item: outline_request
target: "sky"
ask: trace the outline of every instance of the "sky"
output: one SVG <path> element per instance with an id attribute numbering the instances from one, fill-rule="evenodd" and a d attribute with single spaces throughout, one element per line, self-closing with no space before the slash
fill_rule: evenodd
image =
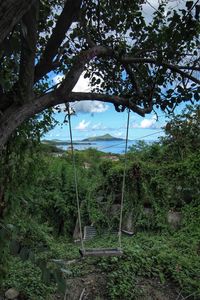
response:
<path id="1" fill-rule="evenodd" d="M 117 112 L 112 104 L 95 101 L 80 101 L 82 102 L 71 103 L 71 107 L 76 111 L 76 114 L 72 116 L 71 121 L 74 140 L 81 140 L 88 137 L 103 135 L 108 133 L 115 137 L 124 138 L 126 134 L 127 120 L 128 114 L 127 110 L 121 113 Z M 129 134 L 129 139 L 133 140 L 137 139 L 154 140 L 163 135 L 162 127 L 164 126 L 166 122 L 164 113 L 158 110 L 158 121 L 156 115 L 153 113 L 143 118 L 132 111 L 130 115 Z M 55 111 L 54 117 L 60 123 L 44 137 L 46 139 L 50 139 L 69 140 L 69 130 L 68 125 L 63 123 L 66 115 L 63 108 L 60 113 Z M 89 81 L 82 75 L 73 90 L 73 91 L 86 92 L 90 91 Z M 58 75 L 54 77 L 54 82 L 57 83 L 61 80 L 61 76 Z"/>
<path id="2" fill-rule="evenodd" d="M 88 137 L 95 136 L 103 135 L 108 133 L 115 137 L 125 138 L 126 131 L 127 117 L 127 112 L 120 113 L 116 112 L 112 106 L 113 105 L 107 105 L 102 107 L 102 112 L 87 112 L 79 112 L 74 116 L 71 119 L 74 140 L 81 140 Z M 133 140 L 142 138 L 142 140 L 145 135 L 145 140 L 154 140 L 163 134 L 160 126 L 165 124 L 161 121 L 157 122 L 153 114 L 148 117 L 143 118 L 131 112 L 130 118 L 129 139 Z M 69 140 L 69 130 L 68 125 L 58 125 L 52 130 L 47 134 L 45 138 L 52 139 Z M 65 115 L 64 113 L 56 114 L 56 118 L 59 122 L 63 122 Z M 161 119 L 164 121 L 164 118 Z"/>
<path id="3" fill-rule="evenodd" d="M 73 140 L 81 140 L 88 137 L 103 135 L 108 133 L 115 137 L 125 138 L 126 133 L 127 115 L 128 115 L 127 111 L 120 113 L 116 112 L 113 105 L 97 101 L 80 101 L 82 102 L 72 103 L 72 106 L 76 113 L 71 119 L 73 135 Z M 158 140 L 159 137 L 164 135 L 163 127 L 164 127 L 167 121 L 166 116 L 161 110 L 157 110 L 157 117 L 154 112 L 143 118 L 132 111 L 130 115 L 129 139 L 134 140 L 138 140 L 142 139 L 147 141 L 150 140 Z M 50 139 L 69 140 L 69 129 L 67 124 L 63 124 L 65 117 L 63 110 L 59 113 L 55 111 L 55 119 L 60 123 L 43 138 Z M 158 4 L 159 0 L 149 0 L 144 6 L 144 15 L 146 20 L 150 22 L 152 17 L 152 15 Z M 83 73 L 73 90 L 74 92 L 89 92 L 90 90 L 89 80 L 84 78 Z M 53 80 L 56 85 L 62 78 L 60 75 L 55 75 Z M 171 5 L 175 7 L 182 2 L 182 0 L 172 1 Z"/>

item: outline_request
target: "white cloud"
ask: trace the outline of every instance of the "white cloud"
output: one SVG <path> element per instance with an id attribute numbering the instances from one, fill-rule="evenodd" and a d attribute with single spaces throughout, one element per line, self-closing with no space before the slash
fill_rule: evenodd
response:
<path id="1" fill-rule="evenodd" d="M 102 102 L 96 100 L 90 101 L 92 100 L 88 100 L 84 101 L 79 101 L 75 102 L 72 104 L 71 105 L 76 112 L 77 113 L 101 113 L 106 111 L 107 109 L 108 111 L 109 106 Z M 89 78 L 84 78 L 84 76 L 85 72 L 83 72 L 73 90 L 73 92 L 91 92 L 91 88 L 89 80 Z M 63 75 L 56 75 L 53 79 L 54 83 L 56 84 L 61 83 L 64 77 Z M 61 105 L 60 104 L 61 109 L 64 109 L 65 108 Z"/>
<path id="2" fill-rule="evenodd" d="M 109 106 L 104 103 L 103 103 L 99 101 L 93 100 L 95 101 L 88 100 L 86 101 L 82 101 L 78 102 L 78 101 L 73 104 L 72 106 L 77 113 L 79 112 L 82 113 L 101 113 L 106 111 L 107 109 L 108 111 Z"/>
<path id="3" fill-rule="evenodd" d="M 82 120 L 76 127 L 75 129 L 80 130 L 86 130 L 88 127 L 90 123 L 91 122 L 87 122 L 84 120 Z"/>
<path id="4" fill-rule="evenodd" d="M 84 78 L 85 72 L 83 72 L 79 78 L 78 81 L 74 87 L 72 91 L 75 92 L 91 92 L 91 87 L 90 83 L 89 78 Z M 53 80 L 55 84 L 59 83 L 63 80 L 64 76 L 65 75 L 56 75 L 53 79 Z M 101 79 L 102 82 L 102 79 L 96 76 L 96 78 Z"/>
<path id="5" fill-rule="evenodd" d="M 72 91 L 75 92 L 90 92 L 91 90 L 89 79 L 90 78 L 84 78 L 84 74 L 86 73 L 83 72 L 80 77 L 78 81 Z M 62 81 L 65 76 L 63 75 L 56 75 L 53 79 L 53 80 L 55 84 L 62 82 Z"/>
<path id="6" fill-rule="evenodd" d="M 72 91 L 75 92 L 90 92 L 91 90 L 90 81 L 89 83 L 89 78 L 84 78 L 84 76 L 85 72 L 83 72 L 80 77 L 78 81 Z"/>
<path id="7" fill-rule="evenodd" d="M 146 119 L 146 118 L 142 120 L 139 124 L 134 122 L 132 123 L 131 128 L 135 128 L 148 129 L 157 129 L 161 127 L 157 124 L 155 123 L 157 123 L 156 116 L 154 116 L 150 119 Z"/>
<path id="8" fill-rule="evenodd" d="M 123 132 L 115 132 L 113 135 L 118 138 L 124 137 L 122 136 L 124 135 Z"/>
<path id="9" fill-rule="evenodd" d="M 95 123 L 92 127 L 92 130 L 107 130 L 107 126 L 106 128 L 101 122 L 96 124 Z"/>
<path id="10" fill-rule="evenodd" d="M 156 121 L 153 119 L 145 119 L 143 121 L 142 119 L 140 126 L 142 126 L 140 127 L 144 129 L 148 128 L 152 128 L 154 125 Z"/>
<path id="11" fill-rule="evenodd" d="M 72 91 L 75 92 L 90 92 L 91 90 L 91 85 L 90 87 L 89 79 L 88 78 L 84 78 L 84 76 L 85 72 L 83 72 L 80 77 L 78 81 Z M 56 84 L 60 83 L 64 79 L 64 75 L 56 75 L 53 79 L 54 83 Z"/>
<path id="12" fill-rule="evenodd" d="M 100 113 L 104 112 L 108 109 L 108 105 L 99 101 L 93 100 L 94 101 L 88 100 L 86 101 L 82 101 L 78 102 L 77 100 L 73 106 L 73 107 L 78 114 L 78 112 L 83 113 Z M 85 72 L 83 72 L 73 90 L 73 92 L 91 92 L 91 88 L 89 80 L 89 78 L 84 78 L 84 76 Z"/>

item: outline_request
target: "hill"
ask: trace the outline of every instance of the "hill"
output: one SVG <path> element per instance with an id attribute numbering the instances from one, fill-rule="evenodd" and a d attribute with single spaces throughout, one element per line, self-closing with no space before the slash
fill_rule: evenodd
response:
<path id="1" fill-rule="evenodd" d="M 119 138 L 114 137 L 109 134 L 105 134 L 105 135 L 100 136 L 90 137 L 82 140 L 85 142 L 88 141 L 92 142 L 95 141 L 121 141 L 125 139 Z"/>
<path id="2" fill-rule="evenodd" d="M 62 146 L 71 145 L 71 142 L 70 141 L 66 141 L 55 139 L 51 140 L 42 140 L 42 143 L 45 144 L 53 145 L 58 146 Z M 76 145 L 90 145 L 90 143 L 84 143 L 84 141 L 73 141 L 73 144 Z"/>
<path id="3" fill-rule="evenodd" d="M 41 142 L 45 144 L 58 145 L 68 145 L 71 143 L 68 141 L 64 141 L 56 139 L 52 139 L 54 140 L 44 140 Z"/>

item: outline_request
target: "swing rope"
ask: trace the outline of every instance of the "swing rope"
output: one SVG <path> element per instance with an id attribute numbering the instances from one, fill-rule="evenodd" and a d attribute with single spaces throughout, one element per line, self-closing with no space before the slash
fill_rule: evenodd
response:
<path id="1" fill-rule="evenodd" d="M 127 124 L 126 129 L 126 136 L 125 149 L 124 156 L 125 154 L 124 161 L 124 168 L 123 173 L 122 190 L 121 201 L 120 218 L 119 224 L 118 237 L 119 247 L 122 248 L 122 242 L 121 238 L 122 234 L 122 228 L 123 210 L 124 203 L 125 187 L 125 183 L 127 167 L 127 158 L 128 140 L 129 127 L 130 119 L 130 107 L 128 110 Z"/>
<path id="2" fill-rule="evenodd" d="M 76 198 L 78 213 L 78 218 L 79 228 L 80 234 L 81 246 L 84 252 L 85 252 L 84 241 L 83 242 L 82 227 L 81 218 L 80 205 L 78 189 L 78 185 L 77 176 L 76 167 L 74 151 L 73 142 L 72 133 L 71 122 L 71 118 L 69 106 L 67 103 L 66 106 L 68 113 L 68 121 L 69 125 L 70 139 L 71 151 L 72 155 L 73 167 L 74 178 L 75 188 Z"/>
<path id="3" fill-rule="evenodd" d="M 66 104 L 66 108 L 68 112 L 68 118 L 70 137 L 70 141 L 72 157 L 73 167 L 74 178 L 75 188 L 77 206 L 78 214 L 78 219 L 80 235 L 81 245 L 83 251 L 85 254 L 84 240 L 83 242 L 82 227 L 81 218 L 80 205 L 78 189 L 78 185 L 76 167 L 75 157 L 73 143 L 72 131 L 71 122 L 71 118 L 69 106 L 70 105 Z M 123 173 L 122 190 L 121 203 L 120 216 L 119 226 L 118 235 L 118 241 L 120 249 L 122 248 L 122 239 L 121 241 L 122 229 L 123 209 L 124 203 L 125 187 L 125 183 L 127 167 L 127 159 L 128 139 L 129 128 L 130 118 L 130 108 L 128 111 L 127 123 L 126 132 L 125 150 L 124 155 L 125 155 L 124 160 L 124 168 Z"/>

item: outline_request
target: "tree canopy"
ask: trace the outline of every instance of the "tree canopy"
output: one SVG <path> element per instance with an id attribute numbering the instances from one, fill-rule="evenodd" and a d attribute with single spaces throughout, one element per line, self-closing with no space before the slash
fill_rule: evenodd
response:
<path id="1" fill-rule="evenodd" d="M 173 110 L 180 102 L 199 101 L 199 82 L 198 73 L 200 69 L 199 62 L 199 1 L 179 1 L 180 8 L 172 9 L 173 0 L 159 1 L 159 6 L 154 8 L 154 12 L 151 19 L 145 18 L 144 5 L 152 1 L 79 0 L 40 0 L 24 1 L 2 0 L 0 7 L 0 118 L 0 148 L 4 145 L 14 130 L 27 119 L 46 109 L 62 103 L 87 100 L 97 100 L 113 103 L 117 111 L 122 111 L 127 107 L 142 116 L 152 111 L 155 107 L 159 107 L 163 110 Z M 72 92 L 82 73 L 90 79 L 92 89 L 90 93 Z M 61 84 L 53 85 L 52 77 L 60 73 L 63 78 Z"/>

